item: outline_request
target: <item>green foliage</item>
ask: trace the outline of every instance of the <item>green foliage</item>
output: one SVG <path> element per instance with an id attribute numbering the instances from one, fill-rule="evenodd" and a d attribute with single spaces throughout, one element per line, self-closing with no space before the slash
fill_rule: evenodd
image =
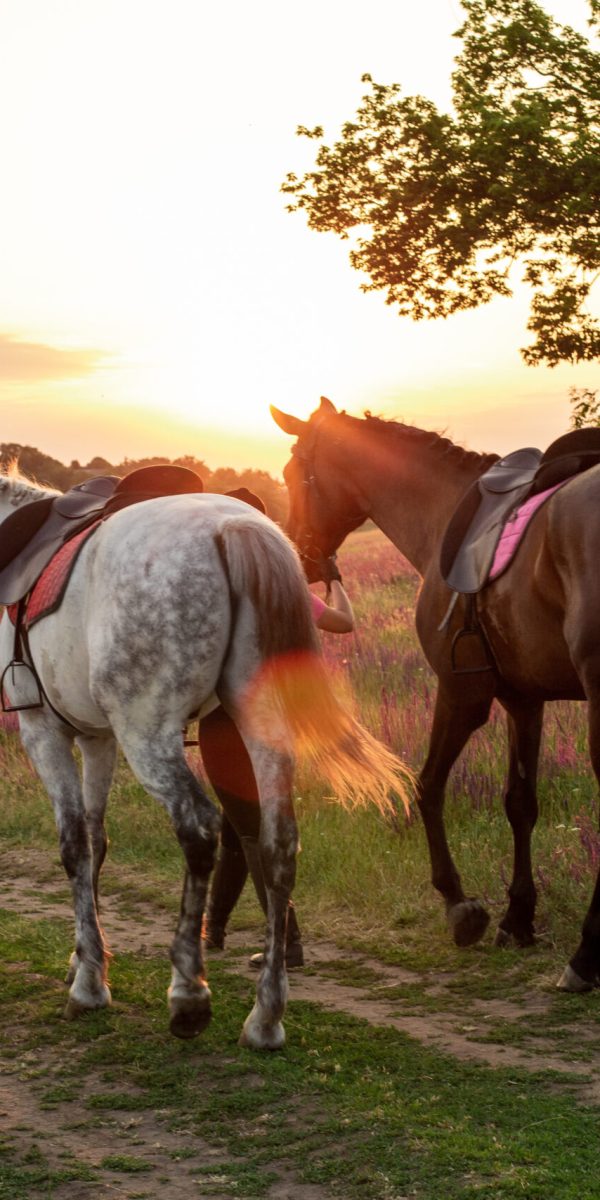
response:
<path id="1" fill-rule="evenodd" d="M 598 105 L 600 98 L 600 56 L 586 39 L 568 26 L 560 27 L 534 0 L 461 0 L 467 18 L 455 36 L 463 40 L 453 76 L 453 111 L 445 115 L 423 96 L 403 96 L 399 84 L 382 85 L 363 75 L 369 87 L 353 121 L 346 122 L 336 143 L 319 146 L 315 168 L 299 178 L 289 173 L 281 190 L 292 198 L 288 211 L 305 210 L 310 228 L 354 237 L 350 263 L 366 275 L 363 291 L 381 290 L 402 315 L 416 319 L 444 317 L 511 293 L 510 277 L 517 263 L 533 294 L 528 326 L 534 341 L 521 352 L 527 364 L 590 361 L 600 353 L 600 327 L 586 307 L 600 261 L 598 203 L 600 188 Z M 299 127 L 298 133 L 321 141 L 324 130 Z M 598 21 L 598 0 L 591 0 L 591 26 Z"/>
<path id="2" fill-rule="evenodd" d="M 597 391 L 593 391 L 589 389 L 577 389 L 573 388 L 570 392 L 570 396 L 572 408 L 571 417 L 571 428 L 578 429 L 588 426 L 600 426 L 600 398 Z"/>

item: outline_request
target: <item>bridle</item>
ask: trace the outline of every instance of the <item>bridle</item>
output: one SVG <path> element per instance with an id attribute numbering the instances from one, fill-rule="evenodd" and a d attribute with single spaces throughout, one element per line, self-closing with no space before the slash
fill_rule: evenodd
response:
<path id="1" fill-rule="evenodd" d="M 302 534 L 295 540 L 302 563 L 321 569 L 324 562 L 331 558 L 348 533 L 356 527 L 358 522 L 353 518 L 341 525 L 332 550 L 327 555 L 319 542 L 319 536 L 316 531 L 314 515 L 318 504 L 322 510 L 326 503 L 315 472 L 314 462 L 319 430 L 326 417 L 323 416 L 310 426 L 311 436 L 298 440 L 292 449 L 292 454 L 301 464 L 303 477 L 301 483 L 303 495 L 302 512 Z"/>
<path id="2" fill-rule="evenodd" d="M 313 518 L 315 506 L 322 497 L 314 470 L 313 460 L 314 440 L 312 447 L 306 449 L 297 444 L 292 448 L 292 453 L 301 463 L 303 475 L 301 483 L 302 491 L 302 532 L 296 540 L 297 548 L 303 563 L 319 566 L 325 556 L 318 544 Z"/>

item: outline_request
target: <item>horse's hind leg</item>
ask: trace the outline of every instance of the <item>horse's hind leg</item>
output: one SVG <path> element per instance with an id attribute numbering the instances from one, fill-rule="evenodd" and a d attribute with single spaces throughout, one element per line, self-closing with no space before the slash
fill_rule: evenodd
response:
<path id="1" fill-rule="evenodd" d="M 531 835 L 537 819 L 537 800 L 536 791 L 537 769 L 543 718 L 543 703 L 528 702 L 516 704 L 505 704 L 508 718 L 509 746 L 509 766 L 507 788 L 505 796 L 505 810 L 513 832 L 514 852 L 513 878 L 508 890 L 509 906 L 499 925 L 496 944 L 503 946 L 513 941 L 521 947 L 534 943 L 534 923 L 536 892 L 533 880 L 531 858 Z"/>
<path id="2" fill-rule="evenodd" d="M 288 988 L 285 960 L 286 931 L 289 900 L 294 885 L 297 848 L 297 831 L 291 795 L 293 771 L 293 763 L 290 756 L 248 741 L 261 798 L 260 840 L 243 839 L 250 870 L 256 882 L 264 884 L 267 900 L 267 927 L 263 965 L 258 981 L 255 1004 L 244 1024 L 239 1044 L 255 1049 L 277 1050 L 285 1044 L 285 1033 L 282 1021 L 287 1002 Z"/>
<path id="3" fill-rule="evenodd" d="M 89 736 L 79 735 L 76 740 L 82 754 L 83 774 L 83 800 L 92 858 L 92 884 L 97 911 L 99 911 L 99 874 L 105 858 L 108 843 L 104 823 L 107 801 L 114 772 L 117 747 L 113 736 Z M 76 951 L 71 957 L 66 981 L 69 985 L 73 982 L 79 964 Z"/>
<path id="4" fill-rule="evenodd" d="M 22 741 L 47 790 L 53 805 L 58 832 L 62 862 L 71 884 L 75 918 L 75 953 L 71 986 L 65 1014 L 70 1018 L 82 1011 L 107 1006 L 111 998 L 106 979 L 106 958 L 104 942 L 98 919 L 94 894 L 92 854 L 80 780 L 73 756 L 71 736 L 56 728 L 48 728 L 45 719 L 28 714 L 21 722 Z"/>
<path id="5" fill-rule="evenodd" d="M 597 877 L 592 899 L 583 923 L 579 946 L 567 965 L 557 985 L 560 990 L 572 992 L 585 992 L 600 985 L 600 870 Z M 600 695 L 590 687 L 588 691 L 588 711 L 590 755 L 596 778 L 600 783 Z"/>
<path id="6" fill-rule="evenodd" d="M 161 730 L 142 744 L 137 738 L 134 743 L 127 732 L 119 732 L 119 740 L 137 778 L 147 791 L 164 805 L 169 813 L 186 862 L 186 868 L 179 919 L 171 949 L 172 975 L 169 990 L 170 1030 L 177 1037 L 190 1038 L 198 1035 L 211 1020 L 210 992 L 205 977 L 202 953 L 201 929 L 209 878 L 213 865 L 219 826 L 219 812 L 185 762 L 180 730 L 168 732 Z"/>

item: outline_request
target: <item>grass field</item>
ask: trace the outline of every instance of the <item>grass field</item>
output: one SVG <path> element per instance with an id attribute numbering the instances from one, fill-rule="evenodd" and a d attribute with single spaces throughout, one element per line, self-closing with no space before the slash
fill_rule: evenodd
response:
<path id="1" fill-rule="evenodd" d="M 104 875 L 105 921 L 115 953 L 111 971 L 113 1009 L 73 1024 L 60 1020 L 72 928 L 49 804 L 14 738 L 1 734 L 0 837 L 0 946 L 2 1002 L 0 1200 L 162 1196 L 269 1197 L 274 1200 L 446 1198 L 591 1200 L 598 1196 L 600 993 L 575 998 L 555 992 L 554 981 L 575 945 L 600 858 L 596 789 L 587 758 L 584 705 L 557 704 L 548 708 L 540 776 L 540 819 L 534 837 L 539 943 L 525 953 L 495 948 L 492 927 L 481 946 L 460 952 L 449 942 L 440 901 L 430 886 L 427 852 L 419 819 L 400 816 L 394 829 L 373 812 L 343 813 L 308 774 L 297 776 L 297 807 L 302 843 L 295 897 L 307 947 L 308 968 L 293 979 L 285 1051 L 269 1057 L 238 1049 L 237 1038 L 256 982 L 243 964 L 260 942 L 261 915 L 248 888 L 234 916 L 231 949 L 208 963 L 216 1010 L 213 1023 L 197 1044 L 177 1044 L 167 1033 L 165 993 L 170 973 L 166 948 L 178 906 L 182 859 L 166 819 L 120 764 L 109 810 L 110 853 Z M 417 769 L 424 758 L 435 684 L 415 639 L 413 616 L 418 581 L 409 567 L 376 530 L 351 537 L 339 559 L 355 607 L 358 632 L 345 638 L 323 637 L 330 667 L 350 680 L 364 721 Z M 497 924 L 511 870 L 512 842 L 501 804 L 505 759 L 504 726 L 500 711 L 468 747 L 452 775 L 446 803 L 449 835 L 468 893 L 483 895 Z"/>

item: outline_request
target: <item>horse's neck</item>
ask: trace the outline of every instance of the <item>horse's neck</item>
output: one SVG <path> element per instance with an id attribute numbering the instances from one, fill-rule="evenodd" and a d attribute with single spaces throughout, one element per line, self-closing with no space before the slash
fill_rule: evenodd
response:
<path id="1" fill-rule="evenodd" d="M 352 474 L 359 484 L 363 502 L 368 508 L 368 515 L 421 574 L 425 575 L 433 557 L 437 555 L 442 537 L 458 501 L 476 477 L 482 473 L 488 460 L 487 456 L 463 453 L 456 447 L 453 454 L 442 454 L 433 434 L 431 445 L 395 440 L 382 431 L 371 435 L 370 453 L 364 445 L 362 455 L 357 457 Z"/>

